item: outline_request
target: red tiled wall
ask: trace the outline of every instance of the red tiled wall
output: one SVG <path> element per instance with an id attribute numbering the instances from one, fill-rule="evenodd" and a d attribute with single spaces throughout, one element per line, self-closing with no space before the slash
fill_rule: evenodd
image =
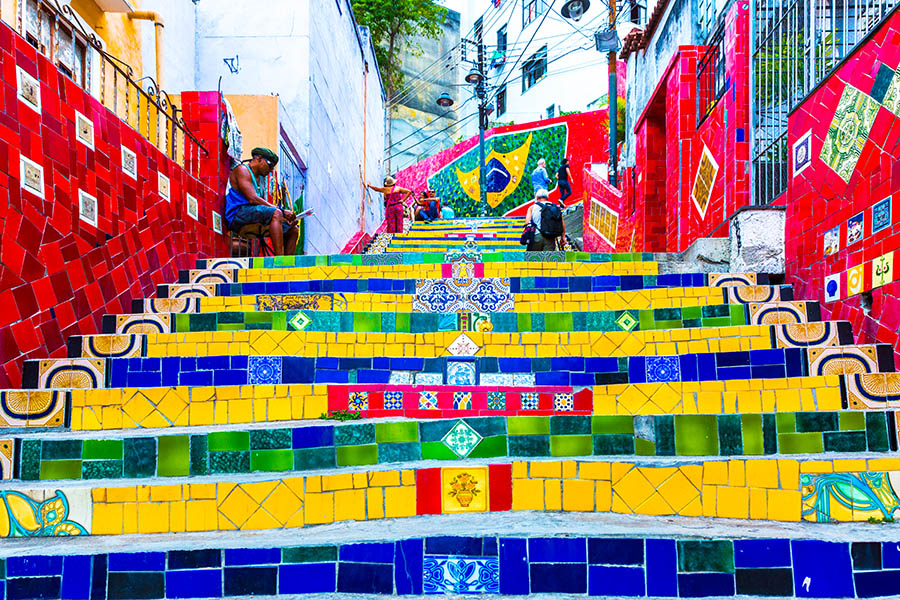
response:
<path id="1" fill-rule="evenodd" d="M 103 313 L 129 312 L 131 299 L 151 295 L 156 284 L 175 281 L 177 270 L 190 267 L 196 257 L 226 254 L 225 237 L 212 232 L 212 210 L 221 211 L 221 199 L 63 75 L 52 64 L 6 26 L 0 24 L 0 67 L 3 73 L 0 97 L 0 315 L 0 388 L 21 386 L 21 360 L 28 357 L 64 356 L 66 336 L 99 332 Z M 40 115 L 16 97 L 17 65 L 40 80 L 42 108 Z M 20 187 L 20 154 L 44 167 L 44 200 Z M 83 189 L 98 199 L 98 222 L 95 228 L 79 218 L 77 189 Z M 75 140 L 75 109 L 88 117 L 94 124 L 94 151 Z M 121 145 L 136 151 L 138 175 L 136 182 L 121 172 Z M 170 203 L 157 197 L 157 170 L 170 177 Z M 186 215 L 186 193 L 194 195 L 199 200 L 199 223 Z"/>
<path id="2" fill-rule="evenodd" d="M 849 85 L 867 95 L 871 94 L 881 66 L 894 70 L 900 68 L 900 12 L 895 11 L 883 26 L 789 116 L 788 147 L 792 148 L 801 137 L 811 131 L 811 163 L 795 176 L 795 160 L 792 151 L 786 205 L 786 274 L 798 297 L 823 301 L 824 316 L 852 321 L 860 343 L 877 341 L 897 345 L 900 328 L 900 267 L 895 257 L 892 283 L 874 289 L 872 261 L 889 252 L 900 249 L 900 139 L 900 117 L 880 105 L 849 181 L 845 181 L 819 158 L 842 93 Z M 859 295 L 851 295 L 846 271 L 863 264 L 863 291 L 872 290 L 871 311 L 861 309 Z M 872 205 L 890 197 L 891 219 L 889 226 L 872 235 Z M 864 216 L 863 237 L 848 246 L 847 233 L 848 220 L 861 212 Z M 839 227 L 838 251 L 825 257 L 825 232 Z M 838 300 L 825 302 L 825 278 L 838 275 Z"/>
<path id="3" fill-rule="evenodd" d="M 635 177 L 634 170 L 630 168 L 623 170 L 620 174 L 621 179 L 618 188 L 614 188 L 607 179 L 591 172 L 590 168 L 586 167 L 583 172 L 584 190 L 583 219 L 583 250 L 589 252 L 629 252 L 641 243 L 641 225 L 645 222 L 634 202 L 635 197 L 633 181 Z M 590 226 L 590 218 L 592 207 L 591 198 L 599 200 L 605 206 L 618 214 L 618 224 L 615 245 L 611 245 Z"/>

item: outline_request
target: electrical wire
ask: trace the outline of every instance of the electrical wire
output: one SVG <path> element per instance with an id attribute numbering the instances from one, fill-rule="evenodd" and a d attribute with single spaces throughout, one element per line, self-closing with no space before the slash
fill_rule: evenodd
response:
<path id="1" fill-rule="evenodd" d="M 417 129 L 402 139 L 392 143 L 389 147 L 385 148 L 386 151 L 401 143 L 427 127 L 427 124 Z M 462 103 L 458 108 L 460 109 L 468 103 L 471 99 L 471 97 Z M 439 118 L 453 111 L 454 110 L 449 110 L 433 120 L 435 121 Z M 461 119 L 456 119 L 452 122 L 457 122 Z"/>
<path id="2" fill-rule="evenodd" d="M 457 121 L 419 141 L 414 144 L 403 149 L 403 152 L 407 152 L 413 148 L 445 132 L 453 127 L 461 125 L 466 121 L 478 115 L 476 113 L 471 113 L 471 114 Z M 388 158 L 392 158 L 398 154 L 391 154 Z"/>

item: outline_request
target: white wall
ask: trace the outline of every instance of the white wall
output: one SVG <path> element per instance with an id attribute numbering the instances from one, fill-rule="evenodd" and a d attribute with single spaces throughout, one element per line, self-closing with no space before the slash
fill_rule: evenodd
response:
<path id="1" fill-rule="evenodd" d="M 195 62 L 196 48 L 195 25 L 197 4 L 190 0 L 142 0 L 140 9 L 158 12 L 164 20 L 162 53 L 163 75 L 162 88 L 170 94 L 180 94 L 183 90 L 196 90 L 195 73 Z M 154 76 L 156 69 L 155 42 L 155 25 L 149 21 L 140 21 L 141 35 L 143 73 Z"/>

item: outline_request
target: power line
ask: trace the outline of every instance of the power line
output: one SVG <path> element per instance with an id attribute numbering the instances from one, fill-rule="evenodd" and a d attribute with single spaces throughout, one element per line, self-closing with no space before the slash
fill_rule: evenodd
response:
<path id="1" fill-rule="evenodd" d="M 427 127 L 427 123 L 426 125 L 419 128 L 400 140 L 393 142 L 391 146 L 388 147 L 384 150 L 389 150 L 395 146 L 401 143 Z M 454 110 L 449 110 L 444 113 L 435 119 L 435 121 L 440 118 L 448 114 Z M 461 108 L 472 99 L 470 98 L 463 102 L 458 108 Z M 455 119 L 453 123 L 457 122 L 461 119 Z"/>
<path id="2" fill-rule="evenodd" d="M 464 122 L 472 118 L 477 115 L 477 113 L 473 113 L 457 121 L 440 130 L 408 147 L 403 149 L 403 152 L 407 152 L 413 148 L 445 132 L 451 128 L 460 125 Z M 393 158 L 397 154 L 391 154 L 389 158 Z"/>

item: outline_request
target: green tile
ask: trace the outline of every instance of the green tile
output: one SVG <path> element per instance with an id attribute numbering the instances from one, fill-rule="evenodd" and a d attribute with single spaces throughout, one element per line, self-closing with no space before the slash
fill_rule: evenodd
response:
<path id="1" fill-rule="evenodd" d="M 189 439 L 189 435 L 179 435 L 177 436 L 162 436 L 158 438 L 158 455 L 157 474 L 160 476 L 186 476 L 190 474 L 190 460 Z"/>
<path id="2" fill-rule="evenodd" d="M 190 467 L 192 476 L 207 474 L 209 470 L 208 461 L 208 442 L 206 434 L 191 435 L 190 442 Z"/>
<path id="3" fill-rule="evenodd" d="M 381 332 L 381 321 L 379 313 L 367 312 L 353 312 L 353 332 Z"/>
<path id="4" fill-rule="evenodd" d="M 518 435 L 508 437 L 507 440 L 509 456 L 514 457 L 541 457 L 550 455 L 549 435 Z"/>
<path id="5" fill-rule="evenodd" d="M 421 442 L 421 451 L 422 459 L 427 460 L 456 460 L 458 459 L 457 455 L 441 442 Z"/>
<path id="6" fill-rule="evenodd" d="M 94 459 L 110 459 L 123 460 L 123 440 L 85 440 L 83 445 L 82 456 L 83 460 Z"/>
<path id="7" fill-rule="evenodd" d="M 635 454 L 639 456 L 655 456 L 656 454 L 655 443 L 649 440 L 638 438 L 634 438 Z"/>
<path id="8" fill-rule="evenodd" d="M 41 463 L 40 476 L 40 480 L 59 479 L 80 479 L 81 475 L 81 460 L 43 460 Z"/>
<path id="9" fill-rule="evenodd" d="M 263 450 L 290 449 L 292 446 L 292 433 L 290 429 L 262 429 L 258 430 L 251 430 L 249 433 L 249 450 Z"/>
<path id="10" fill-rule="evenodd" d="M 365 423 L 361 424 L 344 424 L 334 429 L 334 442 L 335 446 L 345 446 L 371 444 L 375 443 L 375 425 L 371 423 Z"/>
<path id="11" fill-rule="evenodd" d="M 229 432 L 213 432 L 208 434 L 208 448 L 210 452 L 220 451 L 241 450 L 250 450 L 250 436 L 249 432 L 235 431 Z"/>
<path id="12" fill-rule="evenodd" d="M 488 437 L 482 440 L 470 453 L 468 458 L 490 458 L 507 456 L 507 435 Z"/>
<path id="13" fill-rule="evenodd" d="M 631 434 L 601 434 L 592 436 L 592 454 L 596 456 L 613 455 L 630 455 L 635 454 L 635 437 Z"/>
<path id="14" fill-rule="evenodd" d="M 434 442 L 440 443 L 443 438 L 451 428 L 455 425 L 456 421 L 449 419 L 444 419 L 440 420 L 434 419 L 423 421 L 418 422 L 420 441 L 424 444 Z M 469 423 L 474 427 L 473 423 Z"/>
<path id="15" fill-rule="evenodd" d="M 422 459 L 420 446 L 418 442 L 403 442 L 399 443 L 384 443 L 378 444 L 378 463 L 392 463 L 417 461 Z"/>
<path id="16" fill-rule="evenodd" d="M 824 439 L 824 450 L 827 452 L 865 452 L 867 448 L 866 432 L 861 431 L 849 431 L 845 432 L 826 432 L 822 434 Z"/>
<path id="17" fill-rule="evenodd" d="M 417 422 L 408 422 L 377 423 L 375 430 L 375 441 L 378 443 L 393 442 L 414 442 L 418 441 L 418 431 Z"/>
<path id="18" fill-rule="evenodd" d="M 780 454 L 796 454 L 819 453 L 824 452 L 823 437 L 821 433 L 813 432 L 807 433 L 778 433 L 778 449 Z"/>
<path id="19" fill-rule="evenodd" d="M 44 460 L 77 459 L 82 459 L 82 440 L 43 440 L 41 458 Z"/>
<path id="20" fill-rule="evenodd" d="M 869 451 L 878 452 L 885 452 L 889 450 L 887 426 L 884 412 L 865 412 L 866 434 L 868 442 L 868 447 Z M 886 413 L 891 418 L 893 418 L 893 413 Z"/>
<path id="21" fill-rule="evenodd" d="M 82 464 L 82 479 L 110 479 L 121 478 L 123 474 L 123 462 L 121 459 L 117 460 L 85 460 Z"/>
<path id="22" fill-rule="evenodd" d="M 209 455 L 209 473 L 214 474 L 250 473 L 250 451 L 243 451 L 225 451 L 211 452 Z"/>
<path id="23" fill-rule="evenodd" d="M 796 431 L 799 433 L 832 431 L 838 431 L 838 422 L 837 413 L 833 412 L 798 412 L 796 415 Z"/>
<path id="24" fill-rule="evenodd" d="M 673 416 L 667 415 L 654 416 L 653 422 L 655 439 L 655 452 L 657 456 L 676 456 L 676 451 L 675 446 L 674 421 Z"/>
<path id="25" fill-rule="evenodd" d="M 548 332 L 565 332 L 572 331 L 573 320 L 572 313 L 546 313 L 544 319 L 544 330 Z"/>
<path id="26" fill-rule="evenodd" d="M 743 454 L 741 419 L 740 415 L 720 415 L 717 417 L 718 427 L 719 453 L 723 456 L 734 456 Z"/>
<path id="27" fill-rule="evenodd" d="M 151 477 L 156 475 L 157 461 L 157 437 L 143 437 L 141 438 L 129 438 L 124 440 L 123 449 L 124 456 L 123 465 L 123 473 L 126 478 L 132 478 Z"/>
<path id="28" fill-rule="evenodd" d="M 776 413 L 775 416 L 777 433 L 792 433 L 796 431 L 795 413 Z"/>
<path id="29" fill-rule="evenodd" d="M 367 445 L 345 446 L 341 446 L 337 448 L 337 466 L 366 465 L 376 464 L 378 461 L 378 446 L 374 444 Z"/>
<path id="30" fill-rule="evenodd" d="M 479 417 L 475 418 L 467 418 L 463 420 L 474 429 L 483 437 L 489 437 L 503 435 L 507 434 L 507 423 L 505 417 Z"/>
<path id="31" fill-rule="evenodd" d="M 397 332 L 410 333 L 410 313 L 397 313 L 395 319 L 395 331 Z"/>
<path id="32" fill-rule="evenodd" d="M 718 442 L 718 424 L 716 415 L 675 415 L 674 419 L 675 427 L 675 446 L 677 455 L 684 456 L 715 456 L 719 455 Z"/>
<path id="33" fill-rule="evenodd" d="M 763 439 L 764 451 L 766 455 L 778 453 L 777 438 L 776 416 L 773 414 L 762 414 Z"/>
<path id="34" fill-rule="evenodd" d="M 21 440 L 21 447 L 19 473 L 20 480 L 37 480 L 40 478 L 41 458 L 41 448 L 42 444 L 41 440 L 34 439 L 32 440 Z"/>
<path id="35" fill-rule="evenodd" d="M 734 565 L 733 544 L 731 540 L 719 541 L 707 541 L 679 540 L 677 544 L 678 562 L 678 571 L 683 573 L 700 572 L 709 572 L 734 573 Z"/>
<path id="36" fill-rule="evenodd" d="M 557 415 L 550 417 L 550 435 L 557 435 L 586 434 L 591 434 L 591 417 L 578 415 Z"/>
<path id="37" fill-rule="evenodd" d="M 325 447 L 321 448 L 313 448 L 297 449 L 293 451 L 294 457 L 294 469 L 297 471 L 333 468 L 337 467 L 336 460 L 336 453 L 334 447 Z"/>
<path id="38" fill-rule="evenodd" d="M 250 471 L 291 471 L 293 468 L 293 452 L 289 449 L 270 449 L 266 450 L 254 450 L 250 452 Z"/>
<path id="39" fill-rule="evenodd" d="M 551 456 L 559 457 L 564 456 L 583 456 L 592 454 L 592 439 L 591 435 L 550 435 L 550 452 Z"/>
<path id="40" fill-rule="evenodd" d="M 336 562 L 338 554 L 336 546 L 305 546 L 307 547 L 282 548 L 282 563 L 302 563 L 325 562 Z"/>
<path id="41" fill-rule="evenodd" d="M 593 416 L 591 419 L 591 432 L 594 434 L 634 434 L 634 418 L 631 416 Z"/>
<path id="42" fill-rule="evenodd" d="M 846 410 L 839 413 L 839 427 L 841 431 L 864 431 L 866 428 L 866 415 L 871 413 L 856 410 L 850 411 Z"/>
<path id="43" fill-rule="evenodd" d="M 744 455 L 764 455 L 763 430 L 763 422 L 762 415 L 756 414 L 746 414 L 741 416 L 742 442 Z"/>
<path id="44" fill-rule="evenodd" d="M 508 430 L 510 436 L 525 435 L 545 435 L 550 433 L 549 422 L 549 418 L 545 416 L 515 416 L 508 418 Z"/>

